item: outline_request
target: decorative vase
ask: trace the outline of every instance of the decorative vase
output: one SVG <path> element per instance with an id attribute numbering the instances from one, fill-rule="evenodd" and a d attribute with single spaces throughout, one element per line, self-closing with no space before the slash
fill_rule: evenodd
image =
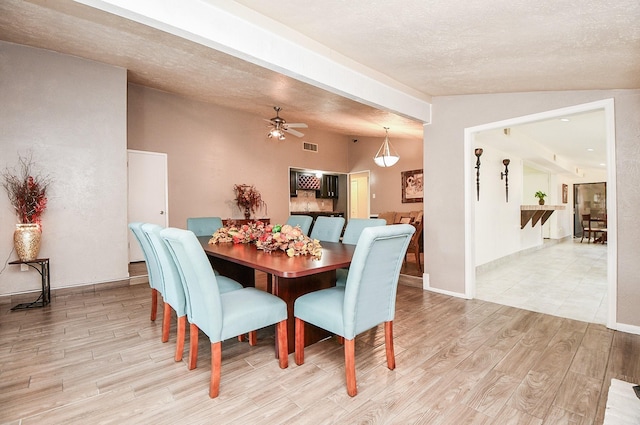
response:
<path id="1" fill-rule="evenodd" d="M 17 254 L 21 261 L 25 262 L 37 259 L 40 247 L 41 239 L 41 230 L 39 224 L 16 224 L 16 229 L 14 232 L 14 246 Z"/>
<path id="2" fill-rule="evenodd" d="M 245 207 L 244 215 L 246 220 L 249 220 L 250 218 L 251 212 L 249 207 Z"/>
<path id="3" fill-rule="evenodd" d="M 544 199 L 540 199 L 539 201 L 539 205 L 544 205 L 545 203 Z"/>

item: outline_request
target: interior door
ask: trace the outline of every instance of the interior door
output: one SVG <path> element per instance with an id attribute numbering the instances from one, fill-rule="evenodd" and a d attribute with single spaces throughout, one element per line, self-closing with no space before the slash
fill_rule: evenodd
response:
<path id="1" fill-rule="evenodd" d="M 369 193 L 369 172 L 363 172 L 361 173 L 354 173 L 349 176 L 350 186 L 349 208 L 350 214 L 350 218 L 369 218 L 370 214 Z"/>
<path id="2" fill-rule="evenodd" d="M 162 153 L 128 150 L 128 222 L 143 222 L 157 224 L 164 227 L 168 226 L 167 173 L 167 155 Z M 129 262 L 143 261 L 144 257 L 138 243 L 132 233 L 129 231 Z"/>

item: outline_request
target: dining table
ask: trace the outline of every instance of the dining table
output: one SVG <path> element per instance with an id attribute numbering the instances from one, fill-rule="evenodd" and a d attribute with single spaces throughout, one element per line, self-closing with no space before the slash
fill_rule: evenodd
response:
<path id="1" fill-rule="evenodd" d="M 350 265 L 356 245 L 327 242 L 321 242 L 322 254 L 318 259 L 310 255 L 302 255 L 290 257 L 283 251 L 266 252 L 258 249 L 254 244 L 234 243 L 209 243 L 210 237 L 200 237 L 198 238 L 214 269 L 222 275 L 237 281 L 246 287 L 255 287 L 255 270 L 266 272 L 271 280 L 272 293 L 286 302 L 288 313 L 288 353 L 294 352 L 295 331 L 294 302 L 298 297 L 307 293 L 335 286 L 337 269 L 346 268 Z M 309 324 L 305 324 L 305 347 L 329 336 L 326 331 Z"/>

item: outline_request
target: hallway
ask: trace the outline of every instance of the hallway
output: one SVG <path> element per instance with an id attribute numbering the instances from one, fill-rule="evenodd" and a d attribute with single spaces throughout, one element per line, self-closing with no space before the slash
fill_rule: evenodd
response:
<path id="1" fill-rule="evenodd" d="M 582 242 L 577 239 L 558 243 L 544 242 L 549 245 L 534 252 L 514 258 L 494 267 L 478 267 L 476 274 L 476 298 L 519 308 L 592 323 L 606 324 L 608 307 L 607 284 L 607 245 Z"/>

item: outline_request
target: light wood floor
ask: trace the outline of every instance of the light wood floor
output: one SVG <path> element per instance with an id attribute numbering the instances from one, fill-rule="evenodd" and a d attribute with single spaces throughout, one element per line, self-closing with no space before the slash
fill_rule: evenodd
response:
<path id="1" fill-rule="evenodd" d="M 169 343 L 160 343 L 162 307 L 155 322 L 149 321 L 150 289 L 143 284 L 94 291 L 90 288 L 83 292 L 55 291 L 51 305 L 43 309 L 9 312 L 10 304 L 0 304 L 0 424 L 91 424 L 110 423 L 143 424 L 335 424 L 602 424 L 608 386 L 611 378 L 640 382 L 640 336 L 611 331 L 600 325 L 590 324 L 477 300 L 461 300 L 400 284 L 394 328 L 397 369 L 390 372 L 386 367 L 383 329 L 376 328 L 356 338 L 356 368 L 359 394 L 353 399 L 346 394 L 342 349 L 333 338 L 307 348 L 304 365 L 296 366 L 291 354 L 288 369 L 280 370 L 273 354 L 273 328 L 260 331 L 257 347 L 231 340 L 223 344 L 220 398 L 209 399 L 210 353 L 207 337 L 200 336 L 198 368 L 188 372 L 185 362 L 174 363 L 175 319 Z"/>

